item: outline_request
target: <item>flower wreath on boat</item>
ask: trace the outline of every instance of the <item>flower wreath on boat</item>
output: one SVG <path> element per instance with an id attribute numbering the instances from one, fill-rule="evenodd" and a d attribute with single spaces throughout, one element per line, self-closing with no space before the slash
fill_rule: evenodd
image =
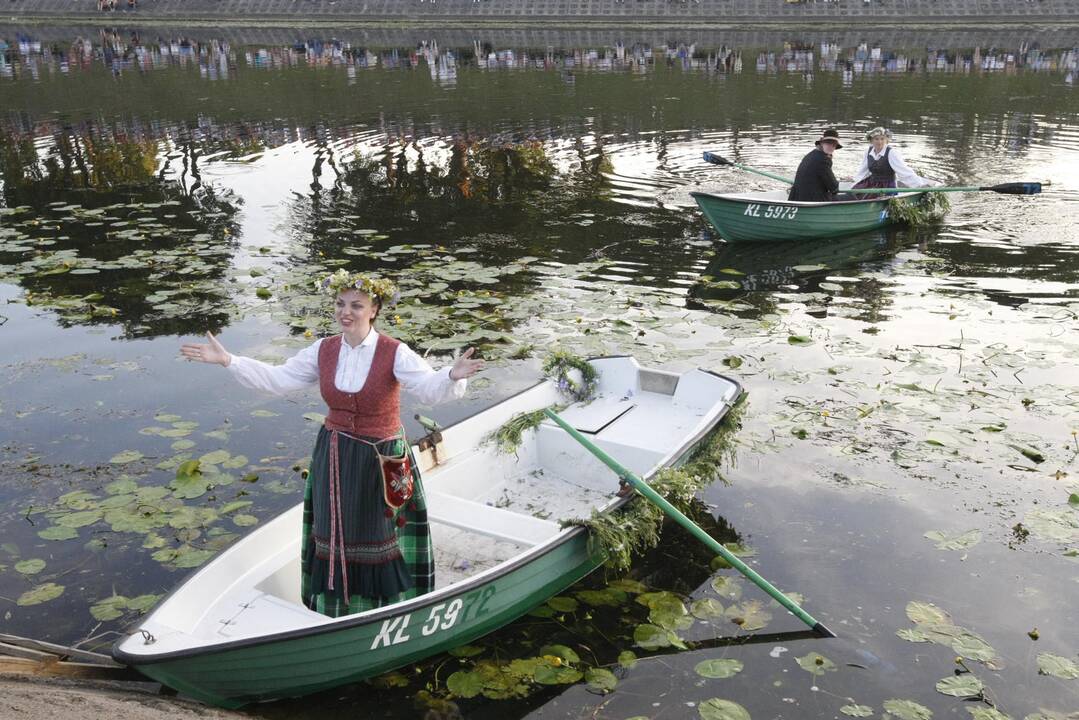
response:
<path id="1" fill-rule="evenodd" d="M 592 399 L 598 382 L 598 374 L 594 367 L 584 359 L 566 351 L 559 350 L 551 353 L 546 360 L 543 366 L 545 376 L 554 381 L 559 390 L 570 397 L 575 401 L 580 402 Z"/>
<path id="2" fill-rule="evenodd" d="M 344 269 L 340 269 L 315 282 L 316 290 L 335 296 L 342 292 L 353 289 L 364 293 L 378 300 L 382 306 L 394 306 L 400 298 L 399 290 L 391 280 L 361 273 L 350 273 Z"/>

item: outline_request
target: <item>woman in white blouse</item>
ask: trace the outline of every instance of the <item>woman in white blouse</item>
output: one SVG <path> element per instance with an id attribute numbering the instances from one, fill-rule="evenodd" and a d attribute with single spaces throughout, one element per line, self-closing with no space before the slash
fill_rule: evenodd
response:
<path id="1" fill-rule="evenodd" d="M 484 367 L 469 348 L 450 368 L 436 371 L 405 344 L 379 333 L 373 328 L 381 308 L 395 299 L 396 289 L 390 281 L 340 270 L 316 284 L 334 298 L 339 335 L 317 341 L 278 367 L 230 353 L 208 332 L 208 343 L 182 345 L 181 354 L 189 360 L 221 364 L 244 386 L 279 394 L 317 384 L 329 411 L 317 439 L 305 487 L 301 553 L 301 599 L 309 609 L 334 617 L 363 611 L 424 594 L 434 588 L 434 566 L 424 496 L 419 474 L 400 423 L 400 389 L 408 390 L 426 404 L 463 397 L 467 379 Z"/>
<path id="2" fill-rule="evenodd" d="M 893 135 L 887 128 L 877 127 L 867 132 L 866 137 L 872 145 L 863 156 L 860 167 L 853 180 L 853 189 L 865 188 L 926 187 L 933 183 L 918 175 L 906 164 L 899 149 L 888 144 Z M 858 198 L 867 198 L 875 196 L 859 194 Z"/>

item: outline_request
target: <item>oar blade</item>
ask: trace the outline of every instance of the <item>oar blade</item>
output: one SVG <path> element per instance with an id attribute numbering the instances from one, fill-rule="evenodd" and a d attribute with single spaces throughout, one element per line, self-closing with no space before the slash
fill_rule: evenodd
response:
<path id="1" fill-rule="evenodd" d="M 709 163 L 722 166 L 733 165 L 733 163 L 725 158 L 709 151 L 705 151 L 703 154 L 703 159 Z"/>
<path id="2" fill-rule="evenodd" d="M 1041 194 L 1042 190 L 1042 183 L 1034 182 L 1015 182 L 1011 183 L 1005 183 L 982 188 L 980 189 L 1002 194 L 1025 195 Z"/>

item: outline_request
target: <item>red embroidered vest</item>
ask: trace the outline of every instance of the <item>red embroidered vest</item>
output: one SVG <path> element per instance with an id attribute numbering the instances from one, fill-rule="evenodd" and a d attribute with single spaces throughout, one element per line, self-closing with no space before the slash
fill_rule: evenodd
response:
<path id="1" fill-rule="evenodd" d="M 364 436 L 382 439 L 394 436 L 400 429 L 399 383 L 394 374 L 395 355 L 400 342 L 380 333 L 377 340 L 373 361 L 365 383 L 358 393 L 341 392 L 334 384 L 342 339 L 339 335 L 323 340 L 319 348 L 318 360 L 320 392 L 329 409 L 324 425 L 328 430 L 338 430 L 354 436 Z"/>

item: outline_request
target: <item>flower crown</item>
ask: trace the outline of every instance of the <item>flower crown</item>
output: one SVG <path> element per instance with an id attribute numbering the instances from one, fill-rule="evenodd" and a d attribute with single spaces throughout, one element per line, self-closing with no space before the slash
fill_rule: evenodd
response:
<path id="1" fill-rule="evenodd" d="M 316 289 L 330 295 L 335 296 L 347 290 L 357 290 L 366 294 L 377 300 L 383 305 L 395 305 L 399 298 L 399 291 L 393 282 L 387 279 L 369 276 L 361 273 L 350 273 L 342 268 L 316 282 Z"/>

